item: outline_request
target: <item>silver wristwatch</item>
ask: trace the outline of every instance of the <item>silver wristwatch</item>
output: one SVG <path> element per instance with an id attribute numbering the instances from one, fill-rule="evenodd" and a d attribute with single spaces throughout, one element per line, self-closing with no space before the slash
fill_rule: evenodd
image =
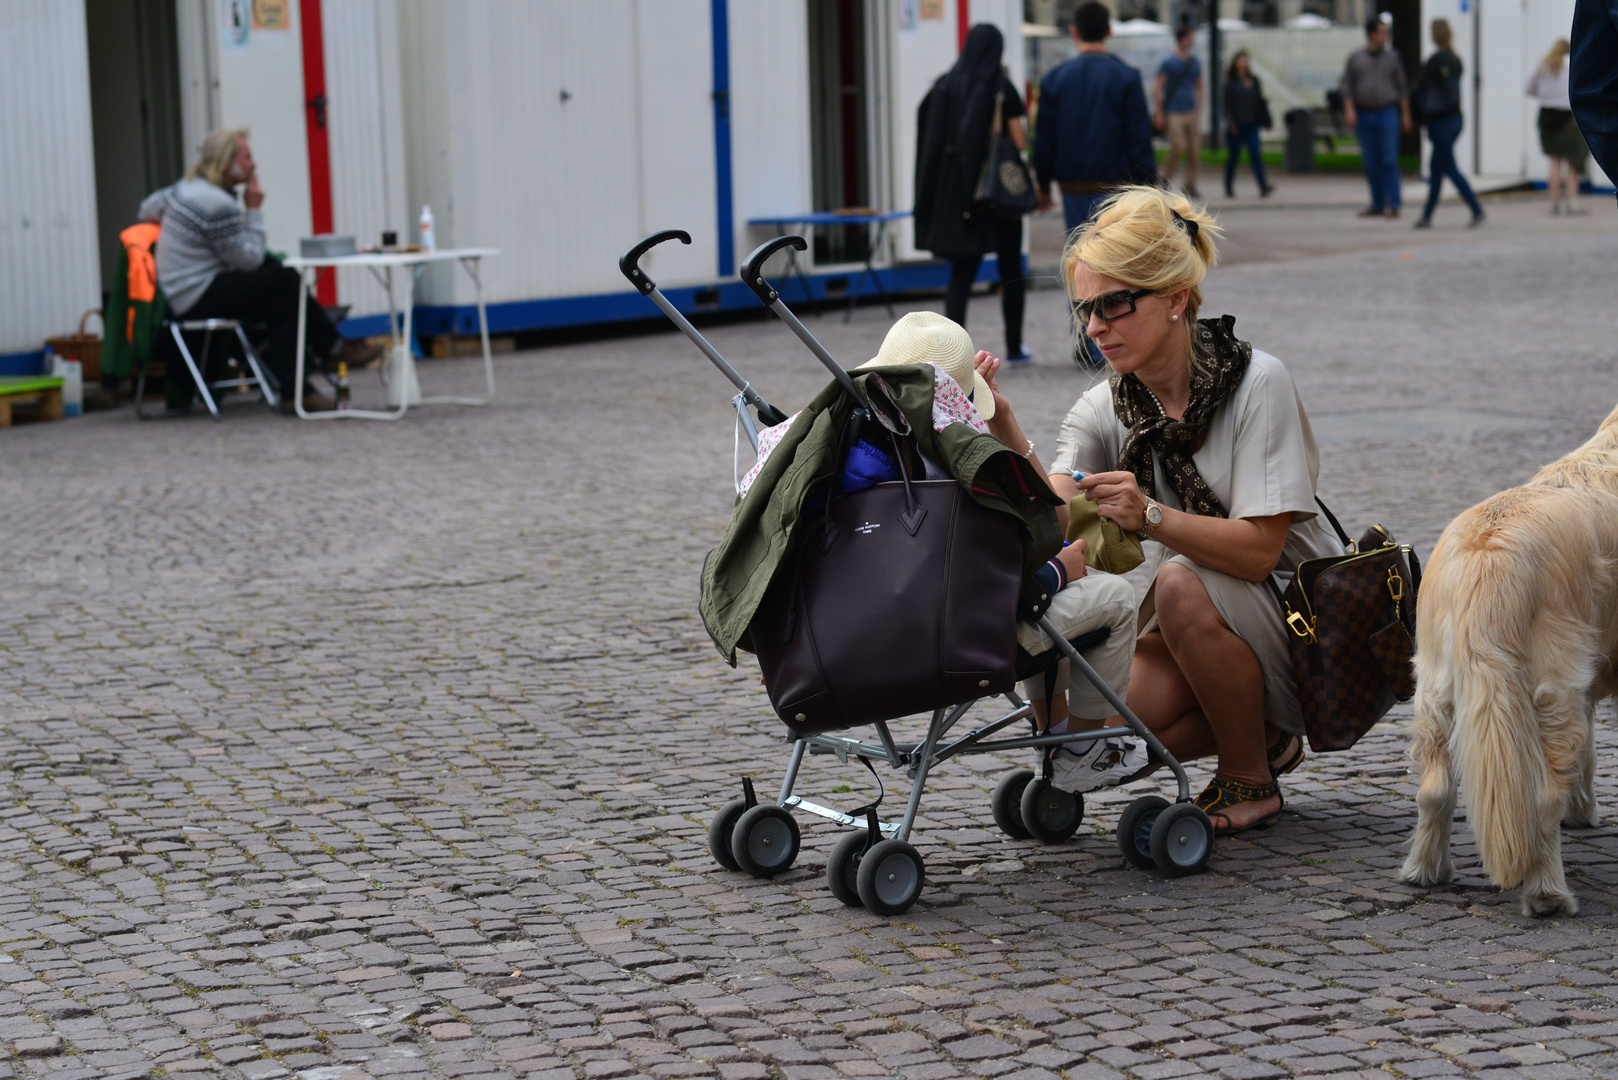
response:
<path id="1" fill-rule="evenodd" d="M 1148 539 L 1162 521 L 1162 507 L 1153 499 L 1148 496 L 1146 507 L 1143 514 L 1143 523 L 1137 534 L 1142 539 Z"/>

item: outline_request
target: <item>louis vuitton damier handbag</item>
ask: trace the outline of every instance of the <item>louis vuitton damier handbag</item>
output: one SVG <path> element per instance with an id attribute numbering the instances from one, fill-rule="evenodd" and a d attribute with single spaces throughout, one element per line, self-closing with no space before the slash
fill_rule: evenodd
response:
<path id="1" fill-rule="evenodd" d="M 1348 553 L 1303 561 L 1283 596 L 1272 578 L 1270 584 L 1282 606 L 1308 741 L 1314 752 L 1347 750 L 1398 702 L 1411 699 L 1415 689 L 1412 661 L 1415 643 L 1417 594 L 1421 576 L 1419 559 L 1411 546 L 1398 544 L 1383 526 L 1373 526 L 1353 546 L 1333 513 L 1317 497 L 1317 501 Z"/>

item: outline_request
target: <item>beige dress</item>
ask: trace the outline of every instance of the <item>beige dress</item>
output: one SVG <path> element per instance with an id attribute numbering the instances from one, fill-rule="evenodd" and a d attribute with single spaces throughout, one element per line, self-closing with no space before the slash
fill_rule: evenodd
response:
<path id="1" fill-rule="evenodd" d="M 1255 349 L 1248 369 L 1228 400 L 1214 412 L 1202 447 L 1192 455 L 1199 472 L 1233 519 L 1271 516 L 1291 511 L 1294 516 L 1275 577 L 1283 592 L 1299 561 L 1341 553 L 1341 545 L 1320 516 L 1315 501 L 1319 454 L 1306 413 L 1289 373 L 1279 359 Z M 1158 545 L 1149 545 L 1152 580 L 1166 561 L 1176 561 L 1197 573 L 1224 622 L 1254 650 L 1264 676 L 1266 721 L 1289 733 L 1302 735 L 1302 719 L 1280 605 L 1267 583 L 1246 581 L 1199 565 Z M 1102 383 L 1080 397 L 1063 422 L 1052 471 L 1114 472 L 1127 430 L 1114 414 L 1109 385 Z M 1154 455 L 1157 499 L 1165 507 L 1183 509 Z M 1157 627 L 1150 590 L 1140 608 L 1138 624 L 1143 635 Z"/>

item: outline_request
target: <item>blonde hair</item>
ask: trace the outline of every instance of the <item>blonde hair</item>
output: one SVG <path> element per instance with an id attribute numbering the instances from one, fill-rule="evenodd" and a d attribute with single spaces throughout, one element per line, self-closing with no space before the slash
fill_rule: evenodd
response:
<path id="1" fill-rule="evenodd" d="M 1435 18 L 1431 24 L 1431 35 L 1434 45 L 1441 50 L 1448 51 L 1452 49 L 1452 30 L 1446 18 Z"/>
<path id="2" fill-rule="evenodd" d="M 1541 63 L 1547 72 L 1554 76 L 1559 74 L 1563 64 L 1570 51 L 1570 41 L 1565 38 L 1559 38 L 1553 44 Z"/>
<path id="3" fill-rule="evenodd" d="M 1200 283 L 1217 261 L 1216 240 L 1221 230 L 1212 216 L 1184 197 L 1152 186 L 1129 186 L 1106 199 L 1092 219 L 1073 231 L 1064 249 L 1060 265 L 1069 299 L 1074 302 L 1074 270 L 1080 263 L 1099 275 L 1116 279 L 1134 289 L 1150 289 L 1161 294 L 1190 289 L 1184 317 L 1188 335 L 1201 303 Z M 1075 335 L 1083 335 L 1083 327 L 1075 326 Z"/>
<path id="4" fill-rule="evenodd" d="M 249 137 L 249 128 L 244 127 L 233 129 L 218 129 L 209 133 L 198 148 L 198 156 L 186 173 L 186 179 L 202 178 L 218 186 L 224 187 L 226 175 L 230 168 L 236 152 L 236 143 L 238 138 L 245 140 Z"/>

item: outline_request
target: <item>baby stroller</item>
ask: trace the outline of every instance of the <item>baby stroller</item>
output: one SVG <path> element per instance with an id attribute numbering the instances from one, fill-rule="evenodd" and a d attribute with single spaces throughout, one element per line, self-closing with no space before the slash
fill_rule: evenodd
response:
<path id="1" fill-rule="evenodd" d="M 919 741 L 900 741 L 889 723 L 919 710 L 901 710 L 868 722 L 875 740 L 793 723 L 793 717 L 777 708 L 791 735 L 792 749 L 778 797 L 773 802 L 759 799 L 750 778 L 742 778 L 742 795 L 720 807 L 709 825 L 709 851 L 721 866 L 767 879 L 790 868 L 800 851 L 800 831 L 793 811 L 802 811 L 852 828 L 831 853 L 825 872 L 830 890 L 841 902 L 883 915 L 902 914 L 916 902 L 926 881 L 923 856 L 909 843 L 930 771 L 951 757 L 1091 742 L 1123 734 L 1119 727 L 1040 735 L 1029 703 L 1012 691 L 960 695 L 962 699 L 933 710 Z M 1130 780 L 1163 766 L 1173 774 L 1178 791 L 1174 802 L 1152 793 L 1128 804 L 1115 831 L 1121 855 L 1132 866 L 1178 877 L 1203 870 L 1212 852 L 1215 832 L 1207 815 L 1193 803 L 1186 771 L 1083 656 L 1108 636 L 1108 627 L 1069 641 L 1043 613 L 1036 622 L 1056 647 L 1036 658 L 1019 650 L 1016 675 L 1019 680 L 1044 672 L 1063 658 L 1090 683 L 1147 746 L 1151 763 Z M 1001 777 L 990 804 L 996 824 L 1011 838 L 1056 843 L 1072 838 L 1083 820 L 1083 796 L 1054 787 L 1049 756 L 1042 753 L 1041 773 L 1019 768 Z M 805 756 L 826 754 L 857 762 L 876 775 L 877 763 L 905 772 L 912 784 L 901 820 L 882 821 L 877 813 L 881 800 L 848 812 L 812 803 L 793 793 Z M 690 244 L 690 234 L 672 229 L 644 238 L 621 257 L 619 267 L 632 284 L 662 310 L 738 389 L 732 400 L 738 427 L 757 451 L 760 426 L 781 425 L 788 418 L 764 399 L 679 312 L 638 265 L 645 252 L 670 239 Z M 759 246 L 744 262 L 741 279 L 795 334 L 857 404 L 863 400 L 855 381 L 792 313 L 762 273 L 765 262 L 783 247 L 805 250 L 804 238 L 784 235 Z M 961 734 L 955 729 L 975 704 L 1001 699 L 1010 710 Z M 1002 734 L 1025 720 L 1029 735 Z"/>

